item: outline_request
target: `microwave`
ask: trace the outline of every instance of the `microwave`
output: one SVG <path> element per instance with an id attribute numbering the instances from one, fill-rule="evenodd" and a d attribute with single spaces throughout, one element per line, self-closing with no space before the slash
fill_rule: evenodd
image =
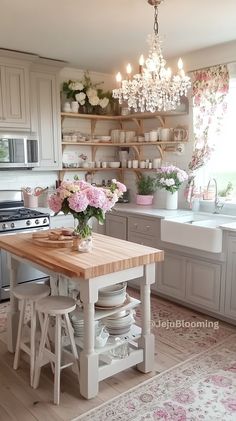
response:
<path id="1" fill-rule="evenodd" d="M 26 134 L 0 134 L 0 169 L 9 168 L 31 168 L 39 166 L 39 143 L 37 138 L 35 134 L 30 133 Z"/>

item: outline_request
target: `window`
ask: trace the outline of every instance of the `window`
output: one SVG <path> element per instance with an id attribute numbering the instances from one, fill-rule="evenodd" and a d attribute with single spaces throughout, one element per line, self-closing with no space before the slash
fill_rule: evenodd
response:
<path id="1" fill-rule="evenodd" d="M 236 203 L 236 63 L 228 65 L 230 78 L 229 85 L 229 92 L 227 99 L 228 106 L 224 116 L 222 131 L 220 136 L 215 145 L 215 150 L 210 160 L 205 168 L 204 174 L 205 186 L 210 178 L 214 178 L 217 180 L 219 195 L 225 196 L 227 200 Z"/>

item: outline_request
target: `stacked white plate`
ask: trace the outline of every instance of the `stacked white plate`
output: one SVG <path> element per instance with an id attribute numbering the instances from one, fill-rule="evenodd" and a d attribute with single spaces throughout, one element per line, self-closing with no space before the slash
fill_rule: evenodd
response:
<path id="1" fill-rule="evenodd" d="M 123 334 L 128 333 L 132 325 L 135 321 L 133 315 L 133 311 L 131 310 L 127 310 L 129 311 L 122 311 L 114 315 L 107 317 L 104 321 L 106 327 L 110 335 L 116 335 L 118 336 Z"/>
<path id="2" fill-rule="evenodd" d="M 71 315 L 70 317 L 71 321 L 74 331 L 74 335 L 78 337 L 82 337 L 84 334 L 84 322 L 83 315 L 82 313 L 75 310 Z M 98 327 L 98 321 L 94 321 L 95 330 L 95 334 L 96 336 L 96 331 Z"/>
<path id="3" fill-rule="evenodd" d="M 125 283 L 120 283 L 115 285 L 114 285 L 100 289 L 98 293 L 98 300 L 96 303 L 96 307 L 105 308 L 110 308 L 122 305 L 125 302 L 126 298 L 126 290 L 127 284 Z"/>

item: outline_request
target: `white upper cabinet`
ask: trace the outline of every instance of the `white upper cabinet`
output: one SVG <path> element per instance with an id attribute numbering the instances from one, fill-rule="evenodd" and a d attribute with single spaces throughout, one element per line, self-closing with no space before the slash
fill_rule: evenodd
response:
<path id="1" fill-rule="evenodd" d="M 3 64 L 0 58 L 0 128 L 6 128 L 24 130 L 29 130 L 30 128 L 29 96 L 29 69 L 28 62 L 26 65 L 9 63 Z"/>
<path id="2" fill-rule="evenodd" d="M 32 131 L 37 133 L 39 140 L 39 147 L 40 169 L 54 170 L 60 168 L 60 164 L 59 141 L 61 137 L 60 134 L 60 99 L 59 97 L 60 93 L 57 78 L 57 74 L 55 73 L 39 71 L 34 71 L 30 73 L 31 101 L 31 127 Z"/>

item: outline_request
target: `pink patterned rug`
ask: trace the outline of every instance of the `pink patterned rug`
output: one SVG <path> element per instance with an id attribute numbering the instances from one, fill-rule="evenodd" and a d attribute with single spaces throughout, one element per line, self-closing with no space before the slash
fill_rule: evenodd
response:
<path id="1" fill-rule="evenodd" d="M 205 350 L 233 334 L 236 333 L 236 327 L 201 314 L 163 299 L 152 296 L 151 301 L 152 333 L 154 333 L 156 342 L 156 349 L 158 349 L 158 341 L 174 347 L 177 350 L 181 352 L 188 358 Z M 9 302 L 0 303 L 0 333 L 6 330 L 7 311 L 9 306 Z M 140 324 L 141 313 L 138 307 L 135 316 L 138 324 Z M 129 288 L 129 294 L 135 297 L 139 297 L 139 293 L 135 290 Z M 26 313 L 25 323 L 29 320 Z"/>
<path id="2" fill-rule="evenodd" d="M 130 420 L 141 421 L 149 420 L 158 421 L 236 421 L 236 335 L 232 335 L 220 344 L 213 346 L 208 350 L 158 375 L 112 400 L 74 419 L 73 421 L 81 420 L 86 421 L 132 421 Z"/>
<path id="3" fill-rule="evenodd" d="M 201 314 L 177 304 L 168 301 L 152 295 L 151 302 L 152 332 L 155 336 L 156 346 L 157 350 L 159 341 L 168 345 L 173 346 L 177 350 L 185 354 L 186 358 L 199 353 L 220 342 L 236 332 L 236 327 L 208 316 Z M 141 313 L 139 307 L 136 311 L 136 319 L 140 325 Z M 136 290 L 129 289 L 129 294 L 137 298 L 138 298 L 139 294 Z"/>

